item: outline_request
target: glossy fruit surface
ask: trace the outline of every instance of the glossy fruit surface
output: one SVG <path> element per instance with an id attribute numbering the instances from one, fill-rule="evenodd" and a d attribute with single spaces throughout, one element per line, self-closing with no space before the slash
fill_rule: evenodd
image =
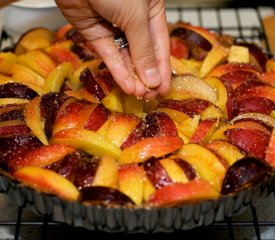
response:
<path id="1" fill-rule="evenodd" d="M 241 191 L 267 181 L 275 169 L 274 148 L 275 106 L 275 68 L 274 59 L 266 55 L 262 49 L 250 43 L 238 42 L 228 36 L 220 36 L 202 27 L 182 22 L 169 25 L 170 42 L 171 86 L 167 95 L 146 100 L 125 94 L 114 80 L 110 71 L 88 42 L 70 25 L 63 26 L 55 32 L 42 28 L 32 29 L 20 38 L 13 52 L 0 52 L 0 163 L 1 171 L 20 183 L 42 193 L 53 195 L 66 200 L 78 202 L 84 205 L 90 205 L 156 208 L 200 203 L 220 199 L 224 195 L 237 196 Z"/>

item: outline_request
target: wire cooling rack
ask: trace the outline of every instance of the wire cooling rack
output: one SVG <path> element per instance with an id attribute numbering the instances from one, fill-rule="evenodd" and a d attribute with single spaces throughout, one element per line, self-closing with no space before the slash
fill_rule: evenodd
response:
<path id="1" fill-rule="evenodd" d="M 28 240 L 40 239 L 44 240 L 49 239 L 53 240 L 86 239 L 87 235 L 94 239 L 119 239 L 144 240 L 165 239 L 169 238 L 174 240 L 181 239 L 207 239 L 211 240 L 220 239 L 227 239 L 231 240 L 238 239 L 255 239 L 259 240 L 268 239 L 275 239 L 275 212 L 271 212 L 275 204 L 274 196 L 272 193 L 270 197 L 257 206 L 250 206 L 246 212 L 235 217 L 229 218 L 221 222 L 216 222 L 210 226 L 197 228 L 189 231 L 184 231 L 166 234 L 133 234 L 129 235 L 125 233 L 113 234 L 95 231 L 90 231 L 85 229 L 67 226 L 66 224 L 53 222 L 50 220 L 50 216 L 38 216 L 23 207 L 17 207 L 8 202 L 0 211 L 6 212 L 10 212 L 8 219 L 4 217 L 0 218 L 0 235 L 1 239 Z M 233 35 L 235 38 L 258 43 L 263 48 L 269 52 L 269 48 L 262 22 L 265 16 L 271 15 L 275 15 L 275 10 L 274 6 L 255 7 L 240 7 L 236 6 L 230 7 L 189 7 L 185 8 L 174 6 L 167 6 L 167 18 L 169 22 L 183 21 L 196 25 L 202 26 L 218 33 Z M 12 40 L 4 30 L 0 40 L 0 50 L 12 44 Z"/>

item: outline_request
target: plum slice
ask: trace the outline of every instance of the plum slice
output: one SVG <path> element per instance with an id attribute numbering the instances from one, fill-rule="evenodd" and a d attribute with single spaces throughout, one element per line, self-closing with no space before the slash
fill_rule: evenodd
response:
<path id="1" fill-rule="evenodd" d="M 7 84 L 0 85 L 0 98 L 13 98 L 28 99 L 32 99 L 37 96 L 37 94 L 36 92 L 25 85 L 18 83 L 5 83 Z"/>
<path id="2" fill-rule="evenodd" d="M 100 204 L 109 206 L 116 205 L 135 205 L 135 204 L 127 195 L 116 189 L 108 187 L 100 186 L 92 186 L 94 187 L 89 186 L 91 187 L 86 187 L 80 190 L 80 202 L 82 202 L 88 204 Z"/>
<path id="3" fill-rule="evenodd" d="M 237 161 L 232 165 L 229 168 L 226 173 L 224 180 L 223 180 L 221 193 L 225 195 L 231 194 L 246 188 L 257 183 L 264 181 L 267 176 L 268 176 L 268 172 L 270 171 L 270 167 L 268 165 L 261 161 L 255 158 L 251 157 L 246 157 Z"/>
<path id="4" fill-rule="evenodd" d="M 168 185 L 172 183 L 172 181 L 165 169 L 159 162 L 160 160 L 154 157 L 151 157 L 151 158 L 147 160 L 143 163 L 143 167 L 146 172 L 147 175 L 151 182 L 157 190 L 158 189 Z"/>
<path id="5" fill-rule="evenodd" d="M 99 83 L 98 83 L 89 69 L 90 68 L 85 68 L 81 73 L 80 78 L 81 82 L 82 82 L 85 89 L 91 94 L 99 101 L 101 101 L 105 96 L 105 94 L 102 88 Z"/>

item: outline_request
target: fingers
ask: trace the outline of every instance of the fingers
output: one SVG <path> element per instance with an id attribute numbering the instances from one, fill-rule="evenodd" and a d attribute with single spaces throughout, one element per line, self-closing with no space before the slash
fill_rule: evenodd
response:
<path id="1" fill-rule="evenodd" d="M 163 5 L 158 9 L 152 9 L 150 14 L 154 17 L 150 18 L 149 26 L 150 32 L 152 39 L 156 59 L 162 80 L 160 86 L 156 89 L 162 96 L 168 93 L 170 86 L 171 77 L 170 56 L 170 42 L 167 23 L 166 17 L 165 10 L 164 2 L 162 2 Z"/>
<path id="2" fill-rule="evenodd" d="M 136 15 L 132 16 L 125 30 L 125 33 L 128 40 L 132 61 L 135 67 L 135 69 L 142 82 L 149 88 L 155 88 L 159 87 L 162 81 L 161 75 L 160 73 L 152 44 L 151 33 L 150 35 L 148 20 L 149 17 L 148 8 L 141 13 L 137 11 Z M 147 10 L 147 13 L 143 12 Z"/>
<path id="3" fill-rule="evenodd" d="M 83 0 L 75 1 L 56 0 L 60 7 L 63 13 L 72 24 L 90 43 L 103 60 L 111 72 L 116 82 L 122 89 L 125 93 L 147 98 L 151 98 L 159 93 L 163 95 L 166 94 L 170 85 L 169 44 L 164 2 L 163 0 L 115 0 L 117 1 L 105 0 L 98 1 L 92 0 Z M 112 37 L 116 28 L 112 27 L 114 23 L 125 32 L 129 45 L 130 55 L 128 51 L 121 51 L 114 43 Z"/>
<path id="4" fill-rule="evenodd" d="M 107 37 L 103 38 L 100 38 L 93 41 L 92 40 L 92 44 L 97 53 L 99 54 L 108 68 L 111 72 L 114 79 L 124 92 L 130 95 L 135 94 L 136 91 L 135 86 L 135 81 L 133 77 L 128 70 L 124 62 L 123 56 L 119 51 L 117 46 L 115 45 L 112 37 Z"/>
<path id="5" fill-rule="evenodd" d="M 143 15 L 137 11 L 138 16 L 134 15 L 125 31 L 129 44 L 131 53 L 132 61 L 135 66 L 136 71 L 141 80 L 148 88 L 157 90 L 157 92 L 164 96 L 168 91 L 170 86 L 171 71 L 170 68 L 170 60 L 169 37 L 165 12 L 165 4 L 163 0 L 148 1 L 149 5 L 147 11 L 143 10 Z M 148 96 L 152 95 L 150 92 Z"/>

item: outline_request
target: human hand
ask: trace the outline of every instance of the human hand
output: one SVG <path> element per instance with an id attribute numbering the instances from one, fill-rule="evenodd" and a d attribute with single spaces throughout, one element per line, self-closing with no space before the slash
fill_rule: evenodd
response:
<path id="1" fill-rule="evenodd" d="M 148 99 L 153 98 L 156 94 L 164 95 L 168 92 L 170 85 L 170 79 L 169 42 L 169 38 L 165 13 L 165 0 L 73 0 L 69 1 L 65 0 L 56 0 L 57 4 L 68 21 L 78 30 L 101 57 L 112 74 L 115 80 L 125 93 Z M 129 44 L 129 48 L 120 49 L 113 38 L 117 32 L 118 28 L 125 33 L 127 39 Z"/>

